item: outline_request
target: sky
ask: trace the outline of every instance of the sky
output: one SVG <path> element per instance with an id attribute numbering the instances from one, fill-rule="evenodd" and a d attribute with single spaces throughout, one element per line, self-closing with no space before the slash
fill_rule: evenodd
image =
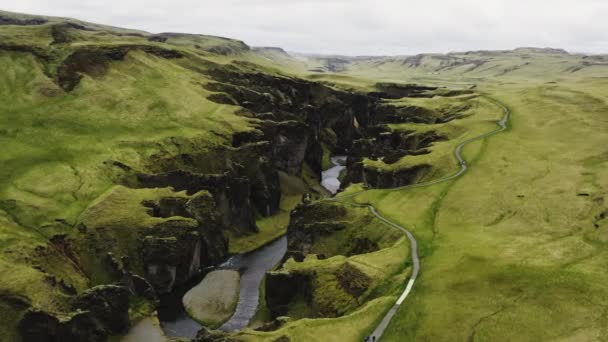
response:
<path id="1" fill-rule="evenodd" d="M 572 52 L 597 53 L 608 53 L 608 0 L 293 0 L 77 0 L 0 0 L 0 9 L 25 13 L 69 17 L 97 23 L 144 30 L 155 33 L 166 32 L 201 33 L 240 39 L 252 46 L 274 46 L 297 52 L 352 55 L 408 55 L 427 52 L 439 52 L 504 49 L 526 46 L 564 48 Z"/>

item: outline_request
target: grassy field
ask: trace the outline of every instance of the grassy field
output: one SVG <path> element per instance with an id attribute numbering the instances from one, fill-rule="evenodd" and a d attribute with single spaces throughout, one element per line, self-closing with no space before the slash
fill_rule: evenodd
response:
<path id="1" fill-rule="evenodd" d="M 81 223 L 88 229 L 107 229 L 112 236 L 105 243 L 136 261 L 135 233 L 146 226 L 176 218 L 151 217 L 140 202 L 169 196 L 187 198 L 192 195 L 170 189 L 131 189 L 114 183 L 121 174 L 116 162 L 143 171 L 156 170 L 149 157 L 156 154 L 175 155 L 184 141 L 201 149 L 231 145 L 231 134 L 251 130 L 256 120 L 237 113 L 241 107 L 211 102 L 203 85 L 211 81 L 201 70 L 235 61 L 259 64 L 257 70 L 273 75 L 290 73 L 340 89 L 368 92 L 377 90 L 377 82 L 421 83 L 460 89 L 476 89 L 473 95 L 449 96 L 443 88 L 434 97 L 386 100 L 396 105 L 425 107 L 435 119 L 443 109 L 467 105 L 460 118 L 441 124 L 389 124 L 391 130 L 418 133 L 433 131 L 447 138 L 430 145 L 428 154 L 408 155 L 391 165 L 379 160 L 365 160 L 365 166 L 389 171 L 429 163 L 433 169 L 419 181 L 435 180 L 458 170 L 452 150 L 461 142 L 494 129 L 502 113 L 492 98 L 504 103 L 512 112 L 508 131 L 468 145 L 463 152 L 470 170 L 458 179 L 427 187 L 396 191 L 370 190 L 352 198 L 359 203 L 372 203 L 384 216 L 410 229 L 418 239 L 422 268 L 416 284 L 384 335 L 382 341 L 591 341 L 608 339 L 608 209 L 605 198 L 608 191 L 608 58 L 534 49 L 394 57 L 355 58 L 333 73 L 332 58 L 292 58 L 277 50 L 250 51 L 241 41 L 198 35 L 168 35 L 163 43 L 148 40 L 147 33 L 72 21 L 96 30 L 66 30 L 65 42 L 58 42 L 54 25 L 64 20 L 51 17 L 49 24 L 34 26 L 0 25 L 0 143 L 3 147 L 0 159 L 0 292 L 0 315 L 0 340 L 17 341 L 15 301 L 53 312 L 70 311 L 71 295 L 54 284 L 64 280 L 77 292 L 110 280 L 94 255 L 76 262 L 59 246 L 49 243 L 50 236 L 73 233 L 73 227 Z M 284 335 L 295 341 L 360 341 L 372 331 L 401 292 L 409 276 L 409 246 L 406 239 L 376 222 L 361 220 L 365 215 L 353 209 L 349 228 L 319 240 L 310 253 L 330 255 L 327 259 L 308 256 L 304 262 L 286 261 L 283 271 L 310 273 L 316 275 L 311 304 L 296 300 L 288 312 L 295 320 L 272 332 L 246 330 L 234 335 L 238 339 L 274 341 Z M 307 191 L 326 196 L 309 167 L 300 178 L 280 174 L 282 198 L 278 215 L 257 220 L 259 234 L 230 236 L 230 253 L 249 252 L 284 234 L 291 212 Z M 186 58 L 171 60 L 135 50 L 84 77 L 73 91 L 67 92 L 57 84 L 58 62 L 74 49 L 119 47 L 134 45 L 179 51 Z M 354 300 L 339 289 L 336 274 L 345 267 L 356 267 L 372 285 L 361 299 Z M 346 256 L 353 238 L 371 235 L 382 249 L 371 253 Z M 147 302 L 132 303 L 133 318 L 151 311 Z M 318 307 L 332 307 L 341 317 L 319 318 Z M 362 184 L 353 184 L 344 193 L 362 190 Z M 323 165 L 328 166 L 330 156 L 325 145 Z M 132 268 L 141 273 L 142 266 L 135 261 Z M 220 322 L 228 313 L 223 312 L 213 322 Z"/>
<path id="2" fill-rule="evenodd" d="M 215 328 L 219 327 L 222 323 L 229 319 L 234 312 L 239 298 L 239 272 L 230 270 L 219 270 L 208 273 L 205 277 L 199 284 L 188 291 L 183 298 L 184 307 L 191 317 L 208 327 Z"/>
<path id="3" fill-rule="evenodd" d="M 126 44 L 154 45 L 143 37 L 114 35 L 125 31 L 94 31 L 72 30 L 78 33 L 73 44 L 51 45 L 51 24 L 35 26 L 1 26 L 2 44 L 32 47 L 48 52 L 53 57 L 44 63 L 31 54 L 4 49 L 0 50 L 0 142 L 4 147 L 0 160 L 0 241 L 3 252 L 0 256 L 0 269 L 5 276 L 0 283 L 0 292 L 25 299 L 30 305 L 49 311 L 69 310 L 70 296 L 51 284 L 61 281 L 72 284 L 77 292 L 108 279 L 105 273 L 94 269 L 82 270 L 90 263 L 83 259 L 79 265 L 57 252 L 47 239 L 55 234 L 71 234 L 76 223 L 86 221 L 93 228 L 113 214 L 116 237 L 127 237 L 137 232 L 135 228 L 150 220 L 140 201 L 158 195 L 181 196 L 169 189 L 148 192 L 125 188 L 115 189 L 114 184 L 121 171 L 112 164 L 116 162 L 127 164 L 143 171 L 150 166 L 147 161 L 152 154 L 175 151 L 177 142 L 189 140 L 208 147 L 231 143 L 228 137 L 234 132 L 252 129 L 250 119 L 234 114 L 239 107 L 219 104 L 206 100 L 210 93 L 200 86 L 209 81 L 202 73 L 193 70 L 192 64 L 207 65 L 202 52 L 197 55 L 186 47 L 193 59 L 182 59 L 183 64 L 139 51 L 131 51 L 122 61 L 110 61 L 105 73 L 96 76 L 84 75 L 77 88 L 67 94 L 53 79 L 58 59 L 72 49 L 80 48 L 83 40 L 98 46 L 120 46 Z M 1 304 L 0 317 L 7 323 L 0 326 L 0 340 L 16 340 L 15 322 L 20 318 L 12 306 Z M 129 249 L 134 253 L 137 249 L 125 245 L 130 239 L 120 239 L 116 247 Z M 121 199 L 99 204 L 99 198 L 108 199 L 118 194 Z"/>
<path id="4" fill-rule="evenodd" d="M 608 293 L 605 286 L 606 275 L 601 266 L 607 263 L 605 222 L 601 213 L 606 211 L 604 200 L 608 183 L 606 168 L 608 157 L 600 146 L 608 139 L 606 120 L 607 107 L 604 81 L 532 86 L 487 86 L 487 90 L 512 109 L 511 129 L 505 133 L 466 148 L 464 152 L 467 159 L 473 161 L 469 172 L 456 181 L 427 188 L 394 192 L 376 191 L 360 196 L 358 200 L 372 202 L 389 218 L 411 228 L 422 243 L 422 272 L 411 296 L 398 313 L 382 340 L 389 341 L 421 340 L 462 341 L 604 340 L 607 336 L 605 310 Z"/>
<path id="5" fill-rule="evenodd" d="M 606 78 L 577 78 L 567 74 L 559 84 L 543 80 L 515 79 L 507 84 L 488 82 L 479 85 L 480 90 L 507 105 L 511 111 L 510 130 L 487 140 L 470 144 L 462 151 L 470 167 L 470 171 L 457 180 L 429 187 L 398 191 L 372 190 L 355 197 L 356 201 L 375 205 L 384 216 L 411 229 L 418 239 L 423 270 L 412 292 L 382 338 L 386 341 L 535 341 L 543 340 L 578 341 L 603 340 L 608 338 L 606 311 L 607 298 L 605 266 L 608 262 L 606 251 L 607 228 L 605 196 L 608 190 L 607 153 L 603 147 L 608 139 Z M 425 156 L 439 171 L 426 180 L 453 172 L 458 168 L 451 152 L 458 142 L 494 129 L 496 120 L 502 115 L 498 106 L 486 102 L 475 115 L 433 128 L 449 134 L 452 140 L 433 144 L 433 153 Z M 288 336 L 297 341 L 306 339 L 297 332 L 298 323 L 291 323 Z M 349 327 L 336 322 L 334 333 L 322 337 L 343 336 Z M 416 129 L 416 125 L 406 124 L 392 128 Z M 381 315 L 367 317 L 367 323 L 379 319 Z M 345 192 L 356 191 L 356 185 Z M 427 124 L 417 129 L 430 129 Z"/>

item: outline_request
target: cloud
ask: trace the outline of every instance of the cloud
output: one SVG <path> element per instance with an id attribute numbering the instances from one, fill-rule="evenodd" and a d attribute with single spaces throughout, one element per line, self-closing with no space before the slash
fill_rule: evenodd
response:
<path id="1" fill-rule="evenodd" d="M 608 40 L 604 38 L 608 29 L 608 1 L 602 0 L 429 0 L 200 0 L 175 0 L 169 1 L 147 0 L 108 0 L 101 2 L 74 0 L 21 0 L 2 5 L 3 9 L 28 13 L 75 17 L 83 20 L 156 32 L 168 31 L 211 34 L 241 39 L 251 45 L 278 46 L 294 51 L 360 55 L 395 54 L 411 54 L 425 52 L 441 52 L 486 49 L 504 49 L 522 46 L 560 47 L 575 51 L 608 53 Z"/>

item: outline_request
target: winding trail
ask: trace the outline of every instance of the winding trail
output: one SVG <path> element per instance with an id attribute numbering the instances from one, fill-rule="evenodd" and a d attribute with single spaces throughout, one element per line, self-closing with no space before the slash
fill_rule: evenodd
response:
<path id="1" fill-rule="evenodd" d="M 375 341 L 379 340 L 392 319 L 403 302 L 409 294 L 420 271 L 420 262 L 417 249 L 417 241 L 412 233 L 406 228 L 389 220 L 380 214 L 377 208 L 370 204 L 362 204 L 344 201 L 343 200 L 347 198 L 351 198 L 369 190 L 362 190 L 335 198 L 327 199 L 327 200 L 339 202 L 358 207 L 368 208 L 376 217 L 384 223 L 403 232 L 410 241 L 410 245 L 412 264 L 412 273 L 404 291 L 396 302 L 386 314 L 369 337 L 375 337 Z M 486 138 L 504 131 L 508 128 L 507 123 L 509 119 L 510 113 L 509 109 L 502 103 L 497 100 L 485 97 L 491 102 L 502 108 L 503 114 L 503 118 L 496 122 L 499 127 L 492 131 L 464 141 L 455 147 L 454 154 L 460 166 L 459 170 L 455 173 L 451 175 L 427 182 L 403 186 L 390 189 L 385 189 L 385 191 L 390 192 L 413 188 L 425 187 L 452 180 L 460 176 L 466 172 L 468 168 L 466 161 L 461 154 L 463 147 L 472 142 Z"/>

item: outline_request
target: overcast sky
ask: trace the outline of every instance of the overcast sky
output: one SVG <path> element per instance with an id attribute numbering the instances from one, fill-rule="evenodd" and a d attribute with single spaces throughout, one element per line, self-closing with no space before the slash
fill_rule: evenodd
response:
<path id="1" fill-rule="evenodd" d="M 28 13 L 72 17 L 88 21 L 155 32 L 181 32 L 211 34 L 241 39 L 251 46 L 279 46 L 291 51 L 360 55 L 412 54 L 424 52 L 442 52 L 484 49 L 508 49 L 521 46 L 556 47 L 578 52 L 608 53 L 608 0 L 327 0 L 61 0 L 0 0 L 0 9 Z"/>

